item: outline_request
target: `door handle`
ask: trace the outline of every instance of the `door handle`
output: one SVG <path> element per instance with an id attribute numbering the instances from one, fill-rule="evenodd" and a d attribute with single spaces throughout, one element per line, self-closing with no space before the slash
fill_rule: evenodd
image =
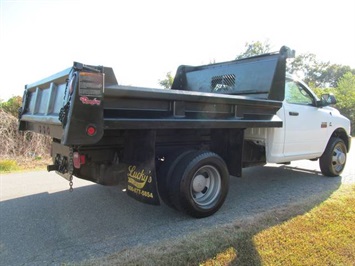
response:
<path id="1" fill-rule="evenodd" d="M 297 112 L 291 112 L 290 110 L 289 115 L 292 116 L 297 116 L 300 114 Z"/>

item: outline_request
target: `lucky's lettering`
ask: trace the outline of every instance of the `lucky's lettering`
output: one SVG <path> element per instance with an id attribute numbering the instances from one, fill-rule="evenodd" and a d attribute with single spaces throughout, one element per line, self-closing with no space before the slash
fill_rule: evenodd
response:
<path id="1" fill-rule="evenodd" d="M 143 168 L 141 171 L 138 171 L 136 166 L 132 165 L 128 167 L 128 171 L 127 175 L 128 179 L 128 183 L 132 184 L 134 186 L 139 189 L 141 189 L 145 186 L 147 182 L 149 183 L 153 182 L 152 181 L 151 171 L 147 174 Z"/>

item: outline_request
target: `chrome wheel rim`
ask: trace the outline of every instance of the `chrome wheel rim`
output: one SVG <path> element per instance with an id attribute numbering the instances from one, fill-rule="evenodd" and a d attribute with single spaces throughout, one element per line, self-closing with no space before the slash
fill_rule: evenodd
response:
<path id="1" fill-rule="evenodd" d="M 339 173 L 340 172 L 342 171 L 346 162 L 346 152 L 342 144 L 340 143 L 338 143 L 334 148 L 332 156 L 332 167 L 334 171 Z"/>
<path id="2" fill-rule="evenodd" d="M 220 194 L 221 190 L 221 176 L 218 170 L 214 166 L 210 165 L 205 165 L 197 170 L 195 174 L 192 179 L 190 189 L 191 196 L 194 202 L 201 208 L 210 208 L 210 206 L 216 203 Z"/>

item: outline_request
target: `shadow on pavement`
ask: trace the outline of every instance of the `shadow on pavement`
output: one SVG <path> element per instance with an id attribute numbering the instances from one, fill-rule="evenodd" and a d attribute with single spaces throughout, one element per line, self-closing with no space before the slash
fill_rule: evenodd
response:
<path id="1" fill-rule="evenodd" d="M 50 194 L 46 192 L 0 202 L 0 265 L 45 264 L 58 264 L 70 262 L 78 262 L 96 257 L 103 257 L 113 253 L 141 245 L 146 246 L 153 246 L 161 241 L 171 239 L 222 225 L 226 225 L 257 214 L 286 206 L 290 204 L 305 201 L 309 198 L 317 198 L 315 205 L 328 198 L 341 185 L 341 178 L 331 178 L 323 177 L 319 172 L 290 166 L 268 166 L 245 169 L 243 179 L 231 177 L 230 190 L 224 206 L 213 216 L 203 219 L 193 219 L 175 211 L 163 205 L 159 207 L 142 204 L 130 198 L 118 187 L 105 187 L 96 185 L 74 188 L 73 192 L 63 191 Z"/>

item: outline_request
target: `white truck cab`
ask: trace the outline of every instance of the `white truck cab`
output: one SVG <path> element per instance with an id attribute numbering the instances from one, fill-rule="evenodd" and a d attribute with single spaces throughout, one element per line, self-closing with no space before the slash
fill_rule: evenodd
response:
<path id="1" fill-rule="evenodd" d="M 283 121 L 283 128 L 251 129 L 247 129 L 245 133 L 245 140 L 251 140 L 259 145 L 265 145 L 266 162 L 271 163 L 287 163 L 291 161 L 306 159 L 314 160 L 319 159 L 321 171 L 325 176 L 338 176 L 342 171 L 346 162 L 346 156 L 351 144 L 350 129 L 350 121 L 345 117 L 336 109 L 328 105 L 336 103 L 335 96 L 327 94 L 322 96 L 320 100 L 307 85 L 293 76 L 287 74 L 285 86 L 285 97 L 282 108 L 277 112 L 277 116 Z"/>

